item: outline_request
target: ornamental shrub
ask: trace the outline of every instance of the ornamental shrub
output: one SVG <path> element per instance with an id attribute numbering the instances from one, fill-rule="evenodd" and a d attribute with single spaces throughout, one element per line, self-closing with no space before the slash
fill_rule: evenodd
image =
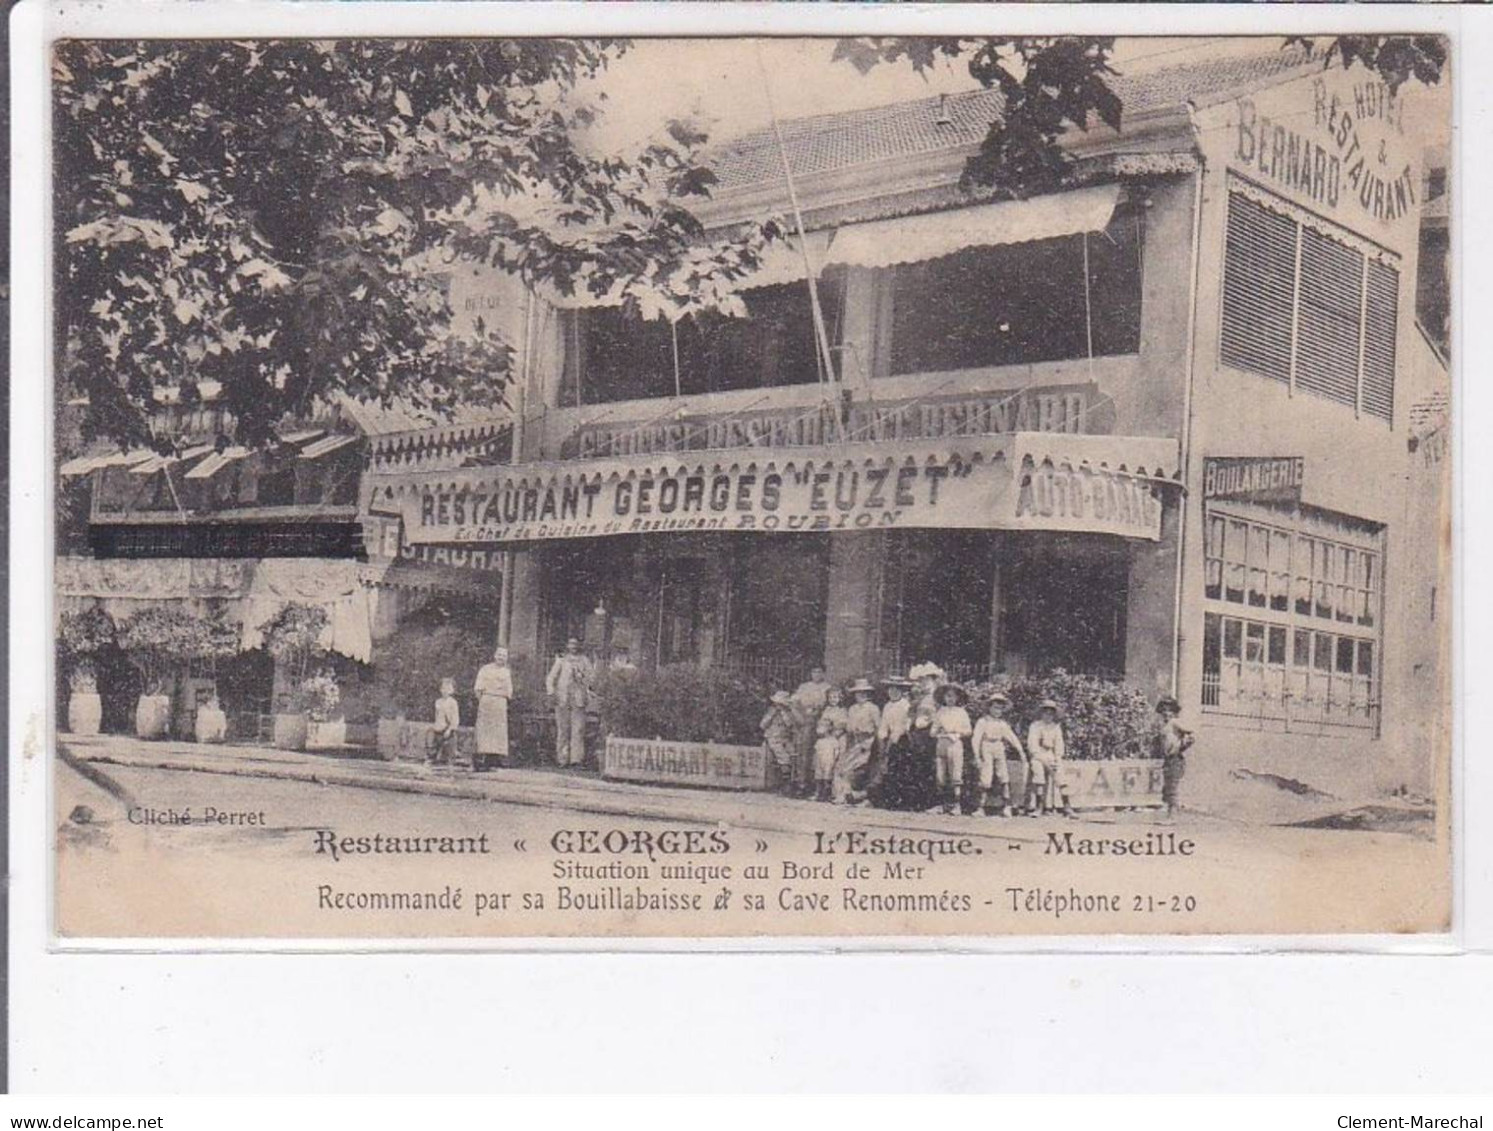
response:
<path id="1" fill-rule="evenodd" d="M 203 630 L 201 620 L 179 605 L 148 606 L 119 622 L 116 637 L 118 645 L 141 676 L 144 695 L 159 695 L 167 692 L 175 676 L 201 645 Z"/>
<path id="2" fill-rule="evenodd" d="M 757 746 L 763 741 L 759 727 L 772 687 L 758 678 L 677 663 L 652 669 L 607 669 L 599 672 L 594 685 L 603 733 L 632 738 L 656 738 L 684 742 L 710 742 Z"/>
<path id="3" fill-rule="evenodd" d="M 59 666 L 67 675 L 68 685 L 71 691 L 82 693 L 95 693 L 97 689 L 95 657 L 103 649 L 115 645 L 116 627 L 113 620 L 101 606 L 94 606 L 85 610 L 63 614 L 60 619 L 57 639 Z"/>
<path id="4" fill-rule="evenodd" d="M 1143 692 L 1123 683 L 1057 669 L 1044 675 L 1017 678 L 1004 676 L 970 686 L 971 712 L 982 710 L 990 694 L 1000 690 L 1013 701 L 1006 715 L 1023 739 L 1028 725 L 1039 716 L 1040 704 L 1048 698 L 1058 703 L 1069 758 L 1090 760 L 1149 757 L 1148 742 L 1157 724 L 1152 705 Z"/>
<path id="5" fill-rule="evenodd" d="M 341 717 L 341 695 L 338 683 L 330 669 L 324 668 L 300 683 L 295 696 L 298 713 L 305 713 L 313 722 L 328 722 Z"/>
<path id="6" fill-rule="evenodd" d="M 299 687 L 307 678 L 312 660 L 326 651 L 319 642 L 329 623 L 329 615 L 324 607 L 296 602 L 287 602 L 273 616 L 260 625 L 265 648 L 284 668 L 292 687 Z"/>

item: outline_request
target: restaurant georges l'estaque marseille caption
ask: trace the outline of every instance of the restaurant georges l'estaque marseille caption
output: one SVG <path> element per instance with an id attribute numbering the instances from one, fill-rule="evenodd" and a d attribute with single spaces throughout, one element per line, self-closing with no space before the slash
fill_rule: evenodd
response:
<path id="1" fill-rule="evenodd" d="M 317 909 L 329 912 L 441 912 L 485 918 L 543 913 L 626 913 L 645 912 L 832 915 L 935 913 L 956 916 L 982 906 L 1017 915 L 1058 919 L 1073 913 L 1163 912 L 1186 913 L 1197 909 L 1197 896 L 1184 892 L 1093 890 L 1072 886 L 1054 888 L 1014 884 L 1012 869 L 1000 867 L 1001 858 L 1022 851 L 1019 841 L 996 851 L 968 836 L 852 830 L 810 832 L 804 851 L 766 863 L 761 860 L 772 848 L 763 836 L 737 829 L 558 828 L 541 847 L 520 838 L 504 846 L 487 833 L 462 836 L 388 833 L 348 834 L 326 829 L 314 832 L 314 853 L 340 866 L 368 857 L 493 857 L 511 853 L 515 862 L 542 856 L 541 870 L 550 882 L 509 889 L 439 883 L 416 890 L 375 890 L 322 882 L 316 888 Z M 1132 859 L 1194 856 L 1196 839 L 1167 829 L 1107 838 L 1064 831 L 1047 831 L 1038 852 L 1047 857 Z M 510 871 L 526 883 L 535 870 L 522 864 Z"/>

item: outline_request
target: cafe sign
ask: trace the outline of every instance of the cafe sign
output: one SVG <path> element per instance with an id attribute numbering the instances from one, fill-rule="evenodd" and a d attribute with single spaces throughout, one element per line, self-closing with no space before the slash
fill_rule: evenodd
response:
<path id="1" fill-rule="evenodd" d="M 401 514 L 409 544 L 485 545 L 643 533 L 695 531 L 806 532 L 901 529 L 1022 529 L 1104 533 L 1155 540 L 1160 538 L 1163 482 L 1175 474 L 1176 442 L 1156 438 L 1020 435 L 964 445 L 925 443 L 846 445 L 759 455 L 710 453 L 709 458 L 640 457 L 371 476 L 370 511 Z"/>
<path id="2" fill-rule="evenodd" d="M 1243 501 L 1263 503 L 1300 503 L 1304 478 L 1304 458 L 1297 456 L 1271 457 L 1211 457 L 1204 460 L 1204 499 Z"/>

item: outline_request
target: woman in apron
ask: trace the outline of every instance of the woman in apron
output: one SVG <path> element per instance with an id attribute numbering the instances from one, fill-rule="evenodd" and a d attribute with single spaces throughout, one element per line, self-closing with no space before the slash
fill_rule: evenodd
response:
<path id="1" fill-rule="evenodd" d="M 508 651 L 500 646 L 494 652 L 492 661 L 479 669 L 474 687 L 477 704 L 475 735 L 474 769 L 481 771 L 487 768 L 490 761 L 502 766 L 509 756 L 508 706 L 513 694 L 512 672 L 508 665 Z"/>

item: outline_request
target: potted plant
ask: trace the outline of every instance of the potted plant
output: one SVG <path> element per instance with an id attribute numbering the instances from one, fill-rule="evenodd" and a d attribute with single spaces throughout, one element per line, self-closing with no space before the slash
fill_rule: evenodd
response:
<path id="1" fill-rule="evenodd" d="M 171 691 L 184 658 L 190 656 L 202 631 L 198 618 L 181 608 L 173 606 L 150 606 L 125 618 L 118 627 L 117 642 L 142 679 L 142 693 L 136 707 L 135 728 L 137 737 L 148 739 L 165 738 L 169 730 L 172 700 Z"/>
<path id="2" fill-rule="evenodd" d="M 346 744 L 346 722 L 340 710 L 341 695 L 338 683 L 330 670 L 325 668 L 303 681 L 300 690 L 300 700 L 308 720 L 305 747 L 309 749 L 329 749 L 340 748 Z"/>
<path id="3" fill-rule="evenodd" d="M 218 662 L 237 653 L 240 646 L 240 631 L 238 625 L 230 622 L 220 613 L 209 618 L 196 621 L 194 633 L 189 643 L 186 658 L 206 665 L 214 676 L 214 682 L 205 700 L 197 701 L 189 705 L 192 720 L 184 724 L 198 743 L 219 743 L 225 741 L 227 726 L 226 714 L 219 701 L 216 686 L 216 666 Z"/>
<path id="4" fill-rule="evenodd" d="M 193 722 L 194 737 L 197 742 L 205 744 L 221 743 L 225 740 L 227 727 L 226 713 L 222 709 L 215 693 L 205 702 L 198 705 Z"/>
<path id="5" fill-rule="evenodd" d="M 306 687 L 311 661 L 325 651 L 320 640 L 330 621 L 326 610 L 319 606 L 291 602 L 282 606 L 272 618 L 260 626 L 264 637 L 264 646 L 275 659 L 287 690 L 277 703 L 274 717 L 273 744 L 280 749 L 301 750 L 306 748 L 310 720 L 308 710 L 309 701 Z"/>
<path id="6" fill-rule="evenodd" d="M 59 640 L 68 676 L 70 691 L 67 716 L 69 732 L 75 735 L 95 735 L 99 733 L 103 707 L 98 690 L 94 655 L 115 641 L 115 626 L 111 617 L 99 606 L 80 612 L 66 614 L 60 619 Z"/>

